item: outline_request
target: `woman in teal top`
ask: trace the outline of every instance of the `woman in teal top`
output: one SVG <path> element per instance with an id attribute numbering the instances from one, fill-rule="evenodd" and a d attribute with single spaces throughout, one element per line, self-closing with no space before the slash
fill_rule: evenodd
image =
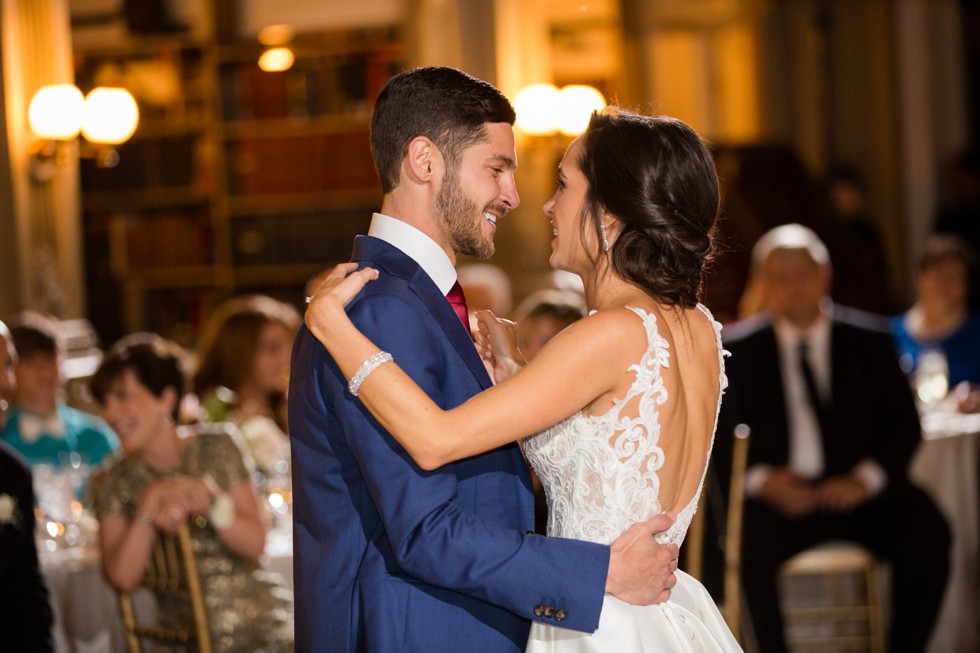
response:
<path id="1" fill-rule="evenodd" d="M 14 404 L 2 433 L 2 439 L 19 452 L 32 465 L 47 464 L 60 468 L 70 464 L 76 468 L 83 464 L 98 466 L 119 450 L 119 441 L 112 429 L 99 418 L 67 406 L 58 398 L 62 393 L 62 380 L 59 363 L 61 357 L 56 321 L 34 312 L 24 312 L 11 325 L 12 339 L 19 358 L 14 368 L 17 382 Z"/>

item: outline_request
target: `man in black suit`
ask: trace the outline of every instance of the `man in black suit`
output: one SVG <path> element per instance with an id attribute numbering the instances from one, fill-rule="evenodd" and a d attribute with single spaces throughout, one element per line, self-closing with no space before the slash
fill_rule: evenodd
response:
<path id="1" fill-rule="evenodd" d="M 42 652 L 52 651 L 51 623 L 52 616 L 45 584 L 40 572 L 34 538 L 33 488 L 30 469 L 15 451 L 0 441 L 0 650 Z M 6 326 L 0 321 L 0 428 L 4 426 L 7 402 L 12 394 L 14 381 L 13 370 L 15 355 L 10 334 Z"/>
<path id="2" fill-rule="evenodd" d="M 908 480 L 907 468 L 921 438 L 918 415 L 910 387 L 900 369 L 891 336 L 866 317 L 832 304 L 828 297 L 831 275 L 827 249 L 811 230 L 796 224 L 777 227 L 762 237 L 753 251 L 753 262 L 763 279 L 768 313 L 726 328 L 725 346 L 732 354 L 726 365 L 729 383 L 722 409 L 721 433 L 730 433 L 733 425 L 743 422 L 751 427 L 743 533 L 742 580 L 761 653 L 786 651 L 777 585 L 779 565 L 797 552 L 825 541 L 847 539 L 861 544 L 892 565 L 892 620 L 889 639 L 892 650 L 924 651 L 937 614 L 948 574 L 949 532 L 945 521 L 931 500 Z M 719 438 L 722 467 L 727 438 Z"/>

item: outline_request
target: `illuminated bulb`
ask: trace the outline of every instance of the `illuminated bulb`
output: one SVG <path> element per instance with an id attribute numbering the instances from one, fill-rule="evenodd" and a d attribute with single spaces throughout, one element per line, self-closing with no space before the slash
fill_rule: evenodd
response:
<path id="1" fill-rule="evenodd" d="M 129 139 L 135 131 L 139 120 L 139 111 L 133 96 L 123 88 L 105 87 L 97 87 L 90 92 L 85 100 L 82 128 L 82 135 L 90 142 L 104 144 L 120 144 Z"/>
<path id="2" fill-rule="evenodd" d="M 279 72 L 287 70 L 292 67 L 294 60 L 294 54 L 288 47 L 276 47 L 266 50 L 260 57 L 258 63 L 259 67 L 264 71 L 269 72 Z"/>
<path id="3" fill-rule="evenodd" d="M 535 84 L 523 88 L 516 96 L 514 100 L 517 127 L 529 135 L 541 135 L 553 133 L 556 129 L 554 118 L 559 96 L 559 90 L 552 84 Z"/>
<path id="4" fill-rule="evenodd" d="M 31 129 L 39 138 L 53 140 L 70 140 L 75 138 L 81 130 L 84 99 L 80 90 L 72 84 L 59 84 L 42 87 L 35 93 L 29 105 L 28 118 Z"/>
<path id="5" fill-rule="evenodd" d="M 563 135 L 576 136 L 583 133 L 588 126 L 592 113 L 602 109 L 607 105 L 605 99 L 599 91 L 591 86 L 579 85 L 570 85 L 562 88 L 556 106 L 556 120 L 558 129 Z"/>

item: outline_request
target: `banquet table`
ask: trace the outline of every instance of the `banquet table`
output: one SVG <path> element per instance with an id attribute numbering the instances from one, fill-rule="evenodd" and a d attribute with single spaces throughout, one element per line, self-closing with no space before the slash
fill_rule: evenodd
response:
<path id="1" fill-rule="evenodd" d="M 117 595 L 102 574 L 99 550 L 94 544 L 66 547 L 49 545 L 50 540 L 40 539 L 37 544 L 42 573 L 47 584 L 54 617 L 53 637 L 56 653 L 122 653 L 126 651 L 125 640 Z M 287 526 L 268 532 L 263 561 L 265 568 L 281 573 L 288 584 L 292 588 L 292 546 L 291 529 Z M 140 588 L 133 593 L 134 607 L 138 614 L 151 614 L 155 607 L 152 594 L 146 588 Z"/>
<path id="2" fill-rule="evenodd" d="M 980 413 L 966 414 L 956 412 L 947 406 L 922 411 L 923 441 L 912 462 L 910 472 L 914 481 L 931 496 L 948 521 L 952 536 L 950 575 L 940 613 L 926 653 L 974 653 L 980 649 L 980 567 L 977 560 L 980 547 L 980 480 L 977 475 L 980 464 Z"/>

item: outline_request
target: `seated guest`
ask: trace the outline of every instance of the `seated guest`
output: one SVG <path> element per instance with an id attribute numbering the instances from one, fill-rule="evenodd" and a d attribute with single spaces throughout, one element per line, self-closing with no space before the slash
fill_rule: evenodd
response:
<path id="1" fill-rule="evenodd" d="M 945 355 L 948 366 L 948 379 L 950 387 L 965 383 L 967 388 L 980 385 L 980 311 L 970 311 L 968 302 L 970 292 L 969 281 L 971 271 L 976 263 L 976 254 L 968 243 L 960 237 L 949 234 L 935 234 L 927 240 L 919 262 L 916 280 L 917 300 L 907 312 L 894 318 L 891 324 L 896 340 L 903 370 L 910 374 L 914 373 L 920 352 L 940 349 Z"/>
<path id="2" fill-rule="evenodd" d="M 741 580 L 761 652 L 786 651 L 777 580 L 780 565 L 794 554 L 827 540 L 850 540 L 861 544 L 892 565 L 892 618 L 889 640 L 902 650 L 924 651 L 938 613 L 948 573 L 950 536 L 947 524 L 932 501 L 908 479 L 908 465 L 921 439 L 919 420 L 910 387 L 900 369 L 891 335 L 829 300 L 831 269 L 826 248 L 811 230 L 797 224 L 780 226 L 763 235 L 753 250 L 753 264 L 761 270 L 769 312 L 725 328 L 725 348 L 732 353 L 726 365 L 729 384 L 722 406 L 719 433 L 730 433 L 733 426 L 742 422 L 751 427 L 744 512 Z M 718 466 L 725 468 L 731 439 L 719 437 L 716 443 Z"/>
<path id="3" fill-rule="evenodd" d="M 100 544 L 104 573 L 110 584 L 122 591 L 132 590 L 143 578 L 157 529 L 172 534 L 192 516 L 191 530 L 207 606 L 212 638 L 216 651 L 291 651 L 293 647 L 292 598 L 280 577 L 263 571 L 257 561 L 265 546 L 265 528 L 255 488 L 238 447 L 224 427 L 215 424 L 210 428 L 177 427 L 175 421 L 184 387 L 180 348 L 153 334 L 137 334 L 120 340 L 107 354 L 91 381 L 93 394 L 103 407 L 105 419 L 118 431 L 125 454 L 93 479 L 95 508 L 100 525 Z M 161 626 L 174 626 L 191 622 L 187 606 L 159 605 Z"/>
<path id="4" fill-rule="evenodd" d="M 29 311 L 21 314 L 11 323 L 11 335 L 19 358 L 14 368 L 17 380 L 14 404 L 2 433 L 3 440 L 16 450 L 32 465 L 47 464 L 57 467 L 67 466 L 75 454 L 75 465 L 82 463 L 98 466 L 119 450 L 118 438 L 101 419 L 70 407 L 63 402 L 63 381 L 61 370 L 63 355 L 57 321 L 39 313 Z"/>
<path id="5" fill-rule="evenodd" d="M 585 316 L 586 308 L 584 295 L 570 290 L 560 290 L 547 288 L 536 291 L 527 297 L 517 308 L 514 316 L 518 326 L 518 346 L 527 361 L 530 361 L 547 342 L 570 324 Z"/>
<path id="6" fill-rule="evenodd" d="M 289 448 L 286 433 L 285 396 L 288 385 L 291 345 L 300 321 L 300 315 L 293 307 L 267 296 L 251 295 L 231 299 L 220 306 L 204 326 L 198 349 L 198 363 L 192 382 L 203 409 L 203 420 L 209 422 L 230 421 L 236 425 L 244 437 L 251 460 L 260 471 L 270 472 L 277 462 L 289 460 Z"/>
<path id="7" fill-rule="evenodd" d="M 18 454 L 4 443 L 0 442 L 0 631 L 3 650 L 47 652 L 53 650 L 51 630 L 52 616 L 46 585 L 40 572 L 35 542 L 35 525 L 32 480 L 30 469 Z M 0 321 L 0 429 L 5 425 L 7 407 L 15 386 L 14 366 L 16 358 L 9 329 Z"/>

